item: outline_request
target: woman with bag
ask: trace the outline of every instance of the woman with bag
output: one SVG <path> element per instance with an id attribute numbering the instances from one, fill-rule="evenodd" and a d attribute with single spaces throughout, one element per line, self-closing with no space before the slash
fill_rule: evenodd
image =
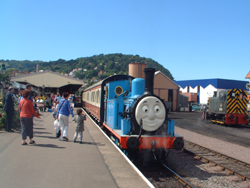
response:
<path id="1" fill-rule="evenodd" d="M 61 135 L 60 140 L 64 140 L 67 141 L 68 139 L 68 122 L 69 114 L 71 114 L 73 119 L 74 115 L 71 109 L 70 104 L 68 100 L 69 96 L 69 94 L 68 92 L 64 92 L 63 95 L 64 98 L 60 100 L 60 102 L 58 106 L 58 110 L 56 116 L 59 120 L 59 125 L 61 129 Z"/>
<path id="2" fill-rule="evenodd" d="M 35 144 L 35 141 L 31 139 L 33 139 L 33 113 L 37 118 L 41 118 L 40 117 L 36 112 L 34 109 L 33 104 L 28 98 L 30 95 L 30 91 L 26 89 L 22 92 L 23 98 L 19 104 L 20 115 L 20 119 L 22 132 L 22 145 L 27 145 L 26 141 L 27 136 L 29 136 L 30 140 L 29 144 Z"/>

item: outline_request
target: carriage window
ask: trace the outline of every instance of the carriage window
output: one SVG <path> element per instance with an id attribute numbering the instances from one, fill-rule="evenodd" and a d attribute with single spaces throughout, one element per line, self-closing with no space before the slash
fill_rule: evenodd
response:
<path id="1" fill-rule="evenodd" d="M 97 104 L 99 101 L 99 90 L 97 90 L 96 99 Z"/>
<path id="2" fill-rule="evenodd" d="M 243 93 L 240 93 L 240 99 L 243 99 Z"/>
<path id="3" fill-rule="evenodd" d="M 101 90 L 99 90 L 99 100 L 101 103 Z"/>
<path id="4" fill-rule="evenodd" d="M 93 93 L 93 102 L 97 101 L 96 100 L 95 90 Z"/>
<path id="5" fill-rule="evenodd" d="M 234 98 L 235 97 L 235 93 L 232 93 L 232 97 Z"/>
<path id="6" fill-rule="evenodd" d="M 92 92 L 92 102 L 94 102 L 95 98 L 95 92 Z"/>

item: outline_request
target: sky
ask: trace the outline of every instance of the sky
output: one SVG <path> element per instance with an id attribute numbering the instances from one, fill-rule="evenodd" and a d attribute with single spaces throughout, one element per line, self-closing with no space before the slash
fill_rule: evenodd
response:
<path id="1" fill-rule="evenodd" d="M 0 59 L 9 60 L 32 60 L 52 61 L 60 59 L 68 60 L 102 54 L 120 53 L 139 56 L 153 59 L 170 71 L 175 80 L 185 80 L 218 78 L 248 81 L 245 77 L 249 71 L 250 55 L 250 0 L 244 0 L 177 0 L 95 0 L 0 0 Z"/>

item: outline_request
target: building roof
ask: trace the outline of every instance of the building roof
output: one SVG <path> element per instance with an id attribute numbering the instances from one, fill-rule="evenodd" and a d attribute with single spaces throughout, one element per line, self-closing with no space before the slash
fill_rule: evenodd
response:
<path id="1" fill-rule="evenodd" d="M 248 79 L 250 79 L 250 71 L 249 71 L 245 78 Z"/>
<path id="2" fill-rule="evenodd" d="M 156 71 L 154 75 L 155 77 L 157 74 L 161 74 L 171 82 L 178 87 L 178 84 L 177 84 L 163 73 L 160 71 Z"/>
<path id="3" fill-rule="evenodd" d="M 13 77 L 11 77 L 11 81 L 14 81 L 23 84 L 29 84 L 33 85 L 37 87 L 42 87 L 59 88 L 63 86 L 70 85 L 78 85 L 81 87 L 84 83 L 83 81 L 78 79 L 63 75 L 60 74 L 55 72 L 50 71 L 47 71 L 43 72 L 39 72 L 32 74 L 27 74 L 19 76 Z"/>
<path id="4" fill-rule="evenodd" d="M 235 80 L 222 79 L 217 78 L 213 79 L 207 79 L 193 80 L 175 81 L 175 83 L 183 88 L 187 87 L 185 86 L 190 86 L 193 88 L 194 88 L 199 85 L 205 88 L 209 85 L 211 84 L 213 86 L 218 89 L 229 89 L 236 88 L 246 90 L 246 84 L 249 82 L 245 81 L 241 81 Z"/>

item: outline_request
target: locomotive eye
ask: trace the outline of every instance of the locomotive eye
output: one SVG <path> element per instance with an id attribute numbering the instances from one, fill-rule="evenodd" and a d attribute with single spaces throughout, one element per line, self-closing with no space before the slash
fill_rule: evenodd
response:
<path id="1" fill-rule="evenodd" d="M 148 113 L 148 107 L 147 106 L 143 106 L 142 109 L 142 111 L 146 113 L 147 111 Z"/>
<path id="2" fill-rule="evenodd" d="M 156 112 L 159 112 L 160 110 L 160 108 L 157 104 L 154 108 L 155 113 Z"/>

